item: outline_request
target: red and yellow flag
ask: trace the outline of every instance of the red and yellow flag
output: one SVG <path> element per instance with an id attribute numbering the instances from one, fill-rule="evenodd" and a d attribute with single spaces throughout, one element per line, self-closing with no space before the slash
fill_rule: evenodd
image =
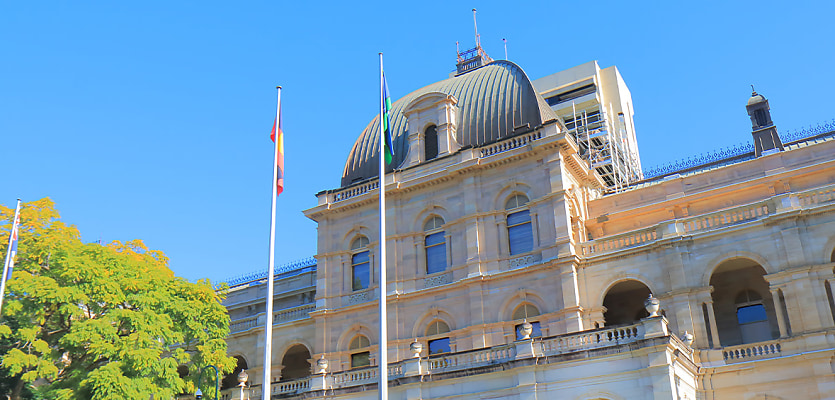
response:
<path id="1" fill-rule="evenodd" d="M 278 110 L 279 110 L 273 125 L 270 137 L 273 142 L 277 142 L 276 156 L 277 168 L 277 182 L 276 180 L 277 190 L 276 195 L 280 195 L 283 191 L 284 185 L 284 146 L 282 124 L 280 115 L 281 111 L 280 104 Z"/>

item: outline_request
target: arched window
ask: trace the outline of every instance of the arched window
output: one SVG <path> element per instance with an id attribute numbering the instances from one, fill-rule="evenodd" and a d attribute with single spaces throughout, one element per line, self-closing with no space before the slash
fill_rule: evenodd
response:
<path id="1" fill-rule="evenodd" d="M 443 271 L 447 268 L 445 233 L 442 229 L 444 221 L 441 217 L 435 216 L 426 222 L 423 228 L 426 234 L 425 239 L 426 273 L 431 274 Z"/>
<path id="2" fill-rule="evenodd" d="M 516 339 L 521 340 L 523 336 L 520 331 L 522 327 L 523 322 L 527 320 L 532 326 L 532 332 L 530 337 L 541 337 L 541 329 L 540 322 L 535 320 L 535 317 L 539 316 L 540 312 L 536 306 L 528 303 L 523 303 L 514 310 L 512 317 L 513 321 L 524 321 L 515 325 Z"/>
<path id="3" fill-rule="evenodd" d="M 349 351 L 351 351 L 351 367 L 354 368 L 368 366 L 370 365 L 370 351 L 367 350 L 363 351 L 356 351 L 366 349 L 371 345 L 369 339 L 363 335 L 356 335 L 351 341 L 349 345 Z"/>
<path id="4" fill-rule="evenodd" d="M 754 113 L 755 119 L 758 126 L 765 126 L 767 123 L 766 114 L 764 110 L 762 109 L 758 109 L 754 111 Z"/>
<path id="5" fill-rule="evenodd" d="M 434 354 L 447 353 L 451 351 L 450 346 L 450 339 L 448 336 L 444 337 L 438 337 L 450 332 L 449 325 L 440 319 L 436 319 L 427 326 L 426 332 L 426 336 L 430 338 L 428 342 L 430 355 Z"/>
<path id="6" fill-rule="evenodd" d="M 505 208 L 508 212 L 507 219 L 508 240 L 511 255 L 526 253 L 533 250 L 533 237 L 530 213 L 530 209 L 520 209 L 528 204 L 529 200 L 526 196 L 518 194 L 510 198 L 506 203 Z"/>
<path id="7" fill-rule="evenodd" d="M 432 125 L 427 127 L 424 133 L 425 150 L 426 161 L 436 158 L 438 155 L 439 150 L 437 130 L 436 125 Z"/>
<path id="8" fill-rule="evenodd" d="M 352 290 L 355 291 L 366 289 L 369 287 L 370 279 L 370 260 L 368 248 L 369 241 L 365 236 L 360 236 L 352 242 L 351 249 L 352 250 L 351 267 Z"/>

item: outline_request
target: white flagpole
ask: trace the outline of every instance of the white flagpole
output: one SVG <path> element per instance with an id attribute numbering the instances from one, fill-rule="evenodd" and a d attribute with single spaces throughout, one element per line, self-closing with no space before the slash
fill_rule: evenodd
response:
<path id="1" fill-rule="evenodd" d="M 380 116 L 380 133 L 379 137 L 380 147 L 379 157 L 380 165 L 379 175 L 380 197 L 380 263 L 379 284 L 380 288 L 379 301 L 380 323 L 380 338 L 379 373 L 380 379 L 379 386 L 380 400 L 388 400 L 388 384 L 387 367 L 388 363 L 387 350 L 387 309 L 386 304 L 387 300 L 386 296 L 387 292 L 386 287 L 387 280 L 386 273 L 386 219 L 385 196 L 385 151 L 386 135 L 383 124 L 385 116 L 385 101 L 383 67 L 383 53 L 379 52 L 380 72 L 380 105 L 381 109 Z"/>
<path id="2" fill-rule="evenodd" d="M 264 382 L 262 388 L 262 399 L 266 400 L 270 399 L 272 329 L 273 322 L 274 272 L 275 235 L 278 168 L 279 144 L 281 139 L 279 136 L 280 132 L 280 117 L 281 87 L 277 85 L 277 107 L 275 125 L 275 141 L 273 170 L 271 208 L 270 238 L 269 243 L 269 258 L 266 306 L 266 318 L 264 356 Z"/>
<path id="3" fill-rule="evenodd" d="M 9 267 L 13 264 L 13 260 L 14 254 L 12 254 L 12 249 L 13 237 L 15 236 L 15 232 L 18 228 L 18 221 L 21 204 L 21 200 L 18 198 L 16 209 L 12 223 L 5 261 L 3 266 L 2 281 L 0 284 L 0 315 L 2 315 L 2 305 L 5 294 L 6 281 L 11 278 L 11 272 Z"/>

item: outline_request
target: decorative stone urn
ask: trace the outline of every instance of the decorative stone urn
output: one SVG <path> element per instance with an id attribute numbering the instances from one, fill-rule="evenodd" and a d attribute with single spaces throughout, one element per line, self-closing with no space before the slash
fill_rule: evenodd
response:
<path id="1" fill-rule="evenodd" d="M 682 336 L 682 338 L 683 342 L 689 347 L 693 344 L 694 338 L 694 336 L 690 333 L 687 331 L 686 330 Z"/>
<path id="2" fill-rule="evenodd" d="M 533 326 L 525 319 L 520 329 L 520 332 L 522 336 L 521 339 L 524 340 L 530 339 L 530 336 L 532 332 Z"/>
<path id="3" fill-rule="evenodd" d="M 660 308 L 660 301 L 656 298 L 650 293 L 650 294 L 647 300 L 645 300 L 644 305 L 647 311 L 650 314 L 649 317 L 655 317 L 659 316 L 658 312 Z"/>
<path id="4" fill-rule="evenodd" d="M 413 354 L 413 358 L 420 358 L 420 353 L 422 352 L 423 348 L 422 344 L 416 340 L 410 344 L 410 350 Z"/>
<path id="5" fill-rule="evenodd" d="M 328 362 L 324 357 L 324 355 L 321 355 L 320 359 L 316 362 L 317 369 L 317 373 L 320 374 L 325 374 L 327 371 L 328 366 Z"/>

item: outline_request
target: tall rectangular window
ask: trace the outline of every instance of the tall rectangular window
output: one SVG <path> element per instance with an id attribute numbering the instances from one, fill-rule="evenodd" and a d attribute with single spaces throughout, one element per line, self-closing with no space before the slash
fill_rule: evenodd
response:
<path id="1" fill-rule="evenodd" d="M 370 279 L 370 272 L 369 268 L 370 262 L 369 253 L 367 250 L 362 252 L 354 254 L 352 257 L 352 290 L 355 291 L 365 289 L 369 287 Z"/>
<path id="2" fill-rule="evenodd" d="M 431 274 L 445 270 L 447 265 L 446 252 L 445 233 L 442 231 L 425 236 L 426 266 L 427 274 Z"/>
<path id="3" fill-rule="evenodd" d="M 533 237 L 530 214 L 530 210 L 523 210 L 507 215 L 507 222 L 508 236 L 510 251 L 511 255 L 519 254 L 529 252 L 533 250 Z"/>

